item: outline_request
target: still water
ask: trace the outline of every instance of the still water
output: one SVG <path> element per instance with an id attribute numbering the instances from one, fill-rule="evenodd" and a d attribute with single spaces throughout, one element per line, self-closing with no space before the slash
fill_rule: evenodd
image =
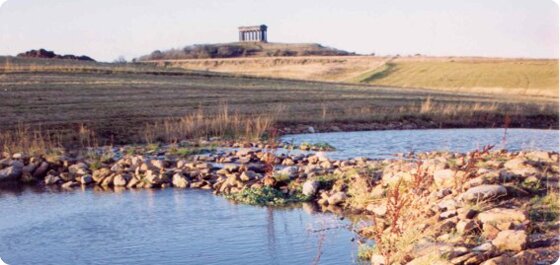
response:
<path id="1" fill-rule="evenodd" d="M 332 214 L 314 213 L 307 207 L 285 209 L 237 205 L 206 191 L 172 189 L 113 192 L 96 192 L 90 189 L 85 191 L 59 192 L 32 191 L 28 189 L 16 192 L 0 190 L 0 257 L 9 265 L 28 264 L 272 264 L 312 264 L 320 252 L 320 264 L 354 264 L 356 259 L 357 245 L 351 241 L 354 236 L 346 221 L 342 221 Z"/>
<path id="2" fill-rule="evenodd" d="M 396 130 L 378 131 L 344 132 L 309 134 L 289 135 L 282 138 L 283 141 L 299 144 L 304 142 L 311 143 L 328 143 L 336 148 L 336 152 L 329 152 L 328 156 L 334 159 L 346 159 L 355 157 L 388 158 L 398 153 L 433 151 L 469 152 L 487 145 L 495 145 L 495 148 L 505 148 L 511 151 L 524 150 L 543 150 L 559 152 L 559 130 L 521 129 L 477 129 L 431 129 L 429 130 Z"/>

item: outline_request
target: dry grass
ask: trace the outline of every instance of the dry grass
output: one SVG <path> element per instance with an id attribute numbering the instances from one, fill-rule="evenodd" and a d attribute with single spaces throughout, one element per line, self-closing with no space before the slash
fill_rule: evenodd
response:
<path id="1" fill-rule="evenodd" d="M 387 59 L 380 57 L 348 56 L 327 56 L 323 57 L 276 57 L 254 58 L 212 59 L 198 59 L 157 61 L 149 62 L 161 67 L 172 68 L 179 68 L 192 70 L 207 71 L 223 73 L 230 73 L 240 75 L 307 80 L 320 81 L 346 82 L 357 79 L 355 77 L 383 65 Z"/>
<path id="2" fill-rule="evenodd" d="M 553 97 L 558 98 L 558 63 L 554 60 L 478 58 L 466 57 L 400 57 L 350 56 L 330 56 L 325 57 L 295 57 L 203 59 L 154 61 L 150 63 L 165 67 L 238 74 L 263 77 L 284 78 L 304 80 L 364 83 L 384 86 L 418 88 L 425 88 L 467 93 L 522 95 Z"/>
<path id="3" fill-rule="evenodd" d="M 162 121 L 146 124 L 143 134 L 144 138 L 147 143 L 153 143 L 157 141 L 176 143 L 181 140 L 203 137 L 211 137 L 215 136 L 224 138 L 257 140 L 267 135 L 270 131 L 280 110 L 276 110 L 272 113 L 253 116 L 243 116 L 237 113 L 231 113 L 227 105 L 223 104 L 219 113 L 214 116 L 210 116 L 200 110 L 193 114 L 185 116 L 179 119 L 168 118 Z"/>
<path id="4" fill-rule="evenodd" d="M 333 123 L 383 123 L 411 121 L 429 126 L 456 127 L 501 126 L 505 116 L 511 117 L 512 127 L 556 127 L 558 118 L 557 98 L 515 97 L 452 93 L 430 90 L 376 87 L 368 85 L 355 85 L 233 76 L 221 74 L 190 72 L 177 69 L 159 69 L 154 67 L 130 64 L 118 65 L 60 60 L 30 59 L 0 57 L 0 68 L 7 65 L 12 71 L 0 71 L 0 130 L 15 130 L 19 123 L 27 125 L 33 130 L 76 130 L 82 123 L 95 132 L 100 144 L 121 144 L 144 141 L 146 137 L 143 133 L 147 123 L 164 125 L 162 120 L 167 120 L 168 132 L 156 132 L 166 139 L 180 138 L 173 134 L 190 135 L 189 130 L 173 123 L 184 118 L 184 124 L 192 124 L 200 112 L 206 117 L 224 116 L 220 106 L 227 103 L 229 115 L 237 118 L 267 116 L 274 114 L 275 127 L 298 124 L 317 126 L 329 126 Z M 244 129 L 256 127 L 257 134 L 261 125 L 243 125 Z M 266 120 L 256 120 L 256 124 L 268 124 Z M 133 70 L 120 71 L 122 66 Z M 278 107 L 283 110 L 275 113 Z"/>

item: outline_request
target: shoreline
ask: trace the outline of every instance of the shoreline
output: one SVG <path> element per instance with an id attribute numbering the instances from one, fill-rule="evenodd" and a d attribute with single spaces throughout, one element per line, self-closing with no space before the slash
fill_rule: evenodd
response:
<path id="1" fill-rule="evenodd" d="M 122 189 L 183 188 L 207 190 L 231 200 L 244 204 L 278 206 L 302 202 L 316 202 L 322 210 L 337 213 L 345 210 L 371 220 L 371 224 L 359 231 L 360 236 L 380 242 L 375 248 L 368 246 L 367 257 L 374 264 L 387 264 L 394 262 L 417 264 L 426 259 L 435 259 L 446 264 L 475 264 L 490 260 L 510 263 L 531 260 L 551 261 L 551 257 L 557 259 L 558 237 L 558 202 L 549 200 L 558 198 L 559 158 L 558 152 L 533 151 L 529 152 L 494 151 L 489 148 L 466 153 L 429 152 L 391 159 L 377 159 L 359 158 L 336 160 L 329 159 L 322 152 L 305 154 L 274 154 L 269 151 L 281 147 L 271 143 L 253 142 L 250 150 L 245 143 L 229 145 L 240 149 L 206 154 L 188 154 L 172 159 L 166 155 L 169 150 L 148 150 L 147 145 L 132 152 L 123 148 L 120 156 L 103 154 L 95 158 L 84 156 L 70 157 L 63 155 L 30 156 L 15 154 L 0 160 L 0 182 L 8 181 L 34 186 L 48 186 L 63 190 L 81 188 Z M 417 248 L 428 249 L 419 252 Z"/>

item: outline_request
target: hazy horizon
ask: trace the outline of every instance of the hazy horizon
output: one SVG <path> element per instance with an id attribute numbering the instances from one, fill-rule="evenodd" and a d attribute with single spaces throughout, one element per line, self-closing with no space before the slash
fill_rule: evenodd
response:
<path id="1" fill-rule="evenodd" d="M 505 0 L 452 2 L 443 0 L 411 1 L 355 1 L 351 4 L 341 5 L 339 1 L 331 0 L 320 2 L 288 0 L 280 2 L 269 0 L 260 1 L 242 0 L 215 2 L 168 0 L 157 1 L 143 0 L 100 0 L 96 1 L 78 0 L 7 0 L 0 8 L 0 55 L 14 55 L 32 49 L 46 48 L 60 54 L 87 55 L 99 61 L 111 61 L 120 56 L 130 59 L 159 50 L 178 48 L 194 44 L 236 42 L 238 37 L 237 26 L 264 24 L 269 25 L 269 41 L 285 43 L 316 43 L 360 54 L 392 55 L 463 56 L 530 58 L 558 58 L 558 6 L 552 1 Z"/>

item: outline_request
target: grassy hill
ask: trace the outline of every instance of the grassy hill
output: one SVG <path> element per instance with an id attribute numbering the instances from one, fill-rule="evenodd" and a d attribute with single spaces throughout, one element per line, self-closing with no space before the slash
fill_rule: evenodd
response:
<path id="1" fill-rule="evenodd" d="M 140 61 L 165 60 L 190 59 L 226 58 L 264 57 L 281 56 L 342 56 L 351 55 L 351 53 L 344 51 L 312 43 L 295 44 L 279 43 L 243 42 L 237 42 L 235 43 L 213 44 L 203 44 L 188 46 L 181 49 L 172 49 L 164 51 L 157 50 L 148 55 L 142 56 L 135 60 Z"/>
<path id="2" fill-rule="evenodd" d="M 197 70 L 255 76 L 320 81 L 329 81 L 349 83 L 358 83 L 397 87 L 434 89 L 457 92 L 503 94 L 525 96 L 558 97 L 558 62 L 554 60 L 478 58 L 462 57 L 400 57 L 350 56 L 328 56 L 324 57 L 283 57 L 261 58 L 196 59 L 192 60 L 164 60 L 150 63 L 165 67 Z"/>

